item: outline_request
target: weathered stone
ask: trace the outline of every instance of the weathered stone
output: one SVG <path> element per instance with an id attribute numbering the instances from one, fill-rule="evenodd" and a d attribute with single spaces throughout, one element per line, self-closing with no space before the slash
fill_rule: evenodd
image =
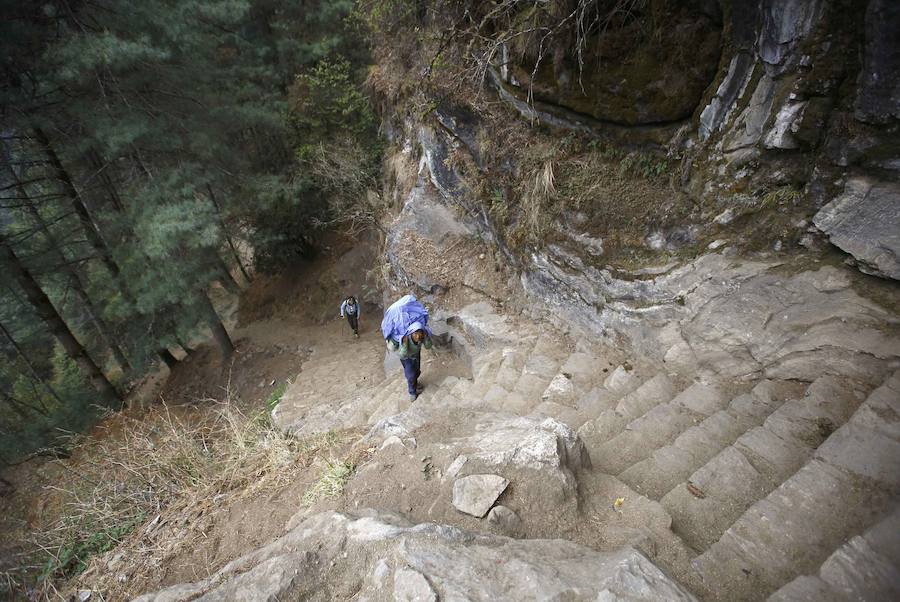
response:
<path id="1" fill-rule="evenodd" d="M 470 600 L 563 599 L 596 600 L 617 599 L 688 601 L 695 599 L 638 552 L 628 547 L 606 554 L 564 540 L 521 540 L 468 533 L 449 526 L 427 523 L 414 526 L 399 517 L 386 514 L 353 517 L 333 512 L 309 517 L 275 541 L 232 562 L 207 579 L 140 596 L 138 602 L 174 602 L 228 600 L 318 599 L 325 590 L 331 599 L 389 599 L 396 595 L 423 599 Z M 394 575 L 392 590 L 388 576 L 392 570 Z"/>
<path id="2" fill-rule="evenodd" d="M 481 518 L 487 513 L 509 484 L 508 480 L 497 475 L 480 474 L 465 477 L 455 480 L 453 487 L 453 505 L 460 511 Z"/>
<path id="3" fill-rule="evenodd" d="M 767 75 L 763 75 L 755 87 L 747 106 L 736 119 L 725 140 L 724 147 L 725 152 L 732 152 L 755 145 L 761 140 L 765 125 L 769 117 L 774 99 L 775 81 Z"/>
<path id="4" fill-rule="evenodd" d="M 385 439 L 380 448 L 381 450 L 385 450 L 390 448 L 399 449 L 404 449 L 405 447 L 403 441 L 397 435 L 393 435 Z"/>
<path id="5" fill-rule="evenodd" d="M 700 133 L 702 138 L 707 138 L 713 133 L 719 130 L 723 123 L 725 123 L 737 100 L 742 94 L 752 74 L 752 69 L 754 61 L 752 54 L 741 52 L 733 56 L 726 75 L 717 90 L 715 95 L 701 113 L 700 118 Z"/>
<path id="6" fill-rule="evenodd" d="M 447 468 L 444 475 L 448 478 L 455 478 L 466 464 L 469 459 L 464 455 L 458 455 L 454 460 Z"/>
<path id="7" fill-rule="evenodd" d="M 435 602 L 437 597 L 427 580 L 422 574 L 414 570 L 407 568 L 402 568 L 396 571 L 394 578 L 394 600 L 405 602 Z"/>
<path id="8" fill-rule="evenodd" d="M 571 404 L 575 401 L 576 393 L 575 388 L 570 378 L 565 373 L 560 373 L 553 377 L 553 378 L 544 391 L 541 396 L 542 401 L 555 403 L 563 405 Z"/>
<path id="9" fill-rule="evenodd" d="M 762 60 L 771 65 L 781 65 L 804 36 L 809 33 L 822 14 L 824 3 L 820 0 L 783 0 L 781 1 L 764 3 L 763 21 L 758 44 L 759 55 Z"/>
<path id="10" fill-rule="evenodd" d="M 860 270 L 868 273 L 900 280 L 900 185 L 861 178 L 852 178 L 846 183 L 843 194 L 820 210 L 814 218 L 814 224 L 827 235 L 831 242 L 854 257 Z"/>
<path id="11" fill-rule="evenodd" d="M 463 444 L 475 451 L 467 454 L 470 460 L 477 460 L 491 466 L 505 466 L 543 471 L 557 475 L 562 480 L 568 480 L 568 477 L 562 477 L 561 471 L 577 470 L 584 466 L 590 466 L 590 460 L 582 442 L 572 429 L 550 418 L 540 419 L 526 417 L 486 422 L 479 427 L 479 431 Z"/>
<path id="12" fill-rule="evenodd" d="M 771 130 L 766 135 L 764 141 L 764 147 L 771 149 L 795 149 L 800 147 L 800 144 L 794 135 L 798 128 L 807 104 L 804 100 L 803 102 L 788 102 L 778 112 Z"/>
<path id="13" fill-rule="evenodd" d="M 641 384 L 641 380 L 631 370 L 627 370 L 620 365 L 608 375 L 603 384 L 605 388 L 615 393 L 624 395 L 632 391 Z"/>

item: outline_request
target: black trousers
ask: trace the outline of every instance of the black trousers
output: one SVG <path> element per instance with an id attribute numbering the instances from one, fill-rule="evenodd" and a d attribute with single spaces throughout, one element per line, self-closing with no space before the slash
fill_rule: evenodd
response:
<path id="1" fill-rule="evenodd" d="M 354 333 L 354 334 L 358 334 L 358 318 L 357 314 L 345 313 L 348 322 Z"/>

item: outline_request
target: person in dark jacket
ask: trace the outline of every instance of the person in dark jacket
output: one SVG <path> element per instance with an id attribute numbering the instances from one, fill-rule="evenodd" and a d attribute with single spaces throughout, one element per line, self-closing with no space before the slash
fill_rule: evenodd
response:
<path id="1" fill-rule="evenodd" d="M 348 323 L 353 331 L 354 336 L 358 338 L 358 322 L 360 315 L 360 307 L 355 297 L 349 295 L 342 303 L 340 307 L 341 318 L 346 317 Z"/>
<path id="2" fill-rule="evenodd" d="M 431 337 L 423 326 L 419 322 L 415 322 L 407 329 L 407 333 L 399 342 L 392 339 L 387 339 L 387 346 L 389 350 L 399 352 L 400 359 L 408 385 L 408 392 L 410 396 L 410 401 L 415 401 L 421 389 L 418 384 L 418 379 L 421 374 L 421 348 L 431 349 L 433 344 Z"/>

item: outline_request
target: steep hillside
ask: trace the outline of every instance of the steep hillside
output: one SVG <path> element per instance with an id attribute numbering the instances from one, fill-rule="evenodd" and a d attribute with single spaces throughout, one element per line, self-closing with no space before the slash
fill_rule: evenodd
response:
<path id="1" fill-rule="evenodd" d="M 104 556 L 79 585 L 144 601 L 231 600 L 887 600 L 900 595 L 900 392 L 900 38 L 900 8 L 887 0 L 750 2 L 414 2 L 395 0 L 372 5 L 361 13 L 377 44 L 369 84 L 389 144 L 383 166 L 382 253 L 357 253 L 355 268 L 379 277 L 380 292 L 369 291 L 368 316 L 404 293 L 414 293 L 429 306 L 436 345 L 423 359 L 424 393 L 411 402 L 396 359 L 369 322 L 358 340 L 339 338 L 327 324 L 309 329 L 310 353 L 270 414 L 273 426 L 300 444 L 342 433 L 341 456 L 317 465 L 319 478 L 283 490 L 277 514 L 279 537 L 229 548 L 192 577 L 123 586 Z M 198 537 L 172 564 L 209 550 Z"/>

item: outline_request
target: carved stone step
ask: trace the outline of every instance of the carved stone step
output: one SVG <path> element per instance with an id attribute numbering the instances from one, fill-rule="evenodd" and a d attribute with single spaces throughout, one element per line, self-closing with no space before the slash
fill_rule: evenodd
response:
<path id="1" fill-rule="evenodd" d="M 680 433 L 701 421 L 703 417 L 715 411 L 725 403 L 725 399 L 715 387 L 695 383 L 668 403 L 658 405 L 642 416 L 629 423 L 624 431 L 592 452 L 597 459 L 596 465 L 601 469 L 611 474 L 618 474 L 633 464 L 646 458 L 656 449 L 670 442 Z"/>
<path id="2" fill-rule="evenodd" d="M 859 401 L 852 388 L 838 384 L 832 376 L 814 381 L 803 398 L 787 401 L 766 419 L 762 427 L 743 435 L 691 475 L 688 483 L 679 484 L 660 500 L 673 519 L 673 529 L 689 545 L 699 551 L 707 549 L 750 506 L 773 490 L 807 461 L 814 451 L 836 427 L 834 420 L 844 421 L 858 405 Z"/>
<path id="3" fill-rule="evenodd" d="M 810 574 L 847 538 L 867 528 L 897 507 L 900 496 L 900 372 L 871 394 L 848 422 L 834 433 L 817 451 L 814 458 L 769 495 L 752 506 L 727 530 L 720 539 L 694 561 L 694 566 L 707 584 L 727 582 L 733 584 L 738 599 L 755 599 L 773 592 L 799 575 Z"/>
<path id="4" fill-rule="evenodd" d="M 805 575 L 798 577 L 781 588 L 769 598 L 769 602 L 793 602 L 799 600 L 834 601 L 857 600 L 895 600 L 900 598 L 900 536 L 900 511 L 896 510 L 862 535 L 854 537 L 835 552 L 825 561 L 816 576 Z"/>
<path id="5" fill-rule="evenodd" d="M 592 454 L 605 443 L 621 432 L 630 421 L 642 415 L 657 405 L 670 401 L 675 394 L 673 385 L 667 376 L 663 374 L 658 374 L 623 397 L 616 406 L 615 410 L 607 410 L 602 412 L 598 418 L 586 423 L 579 430 L 579 434 Z"/>

